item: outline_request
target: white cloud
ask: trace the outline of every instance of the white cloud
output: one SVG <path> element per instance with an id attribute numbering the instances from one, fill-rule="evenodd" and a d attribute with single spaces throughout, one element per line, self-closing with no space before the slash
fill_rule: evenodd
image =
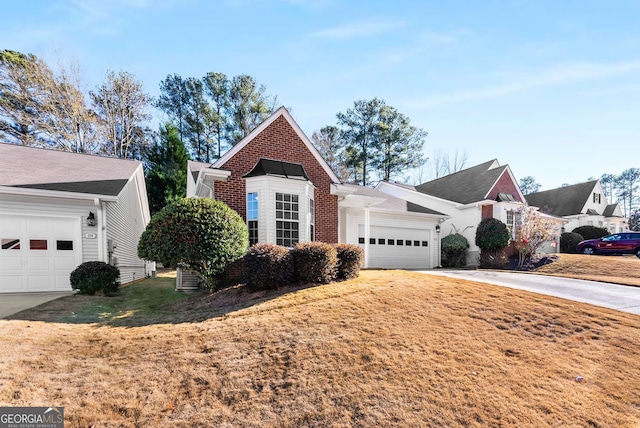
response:
<path id="1" fill-rule="evenodd" d="M 311 33 L 314 37 L 331 40 L 345 40 L 359 38 L 368 37 L 387 32 L 403 27 L 405 25 L 402 21 L 394 20 L 385 20 L 374 19 L 356 22 L 340 26 L 322 29 Z"/>
<path id="2" fill-rule="evenodd" d="M 448 94 L 423 97 L 418 100 L 414 100 L 410 103 L 415 106 L 430 107 L 445 104 L 449 104 L 467 101 L 499 97 L 536 88 L 604 79 L 631 73 L 640 72 L 640 59 L 622 62 L 612 63 L 584 63 L 562 64 L 512 82 L 481 88 L 458 91 Z"/>

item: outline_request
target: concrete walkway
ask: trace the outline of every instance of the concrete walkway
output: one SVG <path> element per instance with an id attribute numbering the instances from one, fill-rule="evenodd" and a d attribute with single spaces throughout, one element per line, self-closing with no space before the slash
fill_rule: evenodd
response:
<path id="1" fill-rule="evenodd" d="M 629 286 L 582 280 L 532 274 L 479 270 L 439 270 L 420 271 L 420 273 L 464 279 L 524 290 L 586 303 L 640 315 L 640 287 Z"/>
<path id="2" fill-rule="evenodd" d="M 0 294 L 0 319 L 1 319 L 19 312 L 39 305 L 55 299 L 73 294 L 73 292 L 70 291 L 66 292 L 50 292 L 28 293 L 14 293 Z"/>

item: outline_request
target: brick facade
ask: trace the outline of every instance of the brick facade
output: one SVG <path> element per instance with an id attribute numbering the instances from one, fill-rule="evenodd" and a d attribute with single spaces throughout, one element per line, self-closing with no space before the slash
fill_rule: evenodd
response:
<path id="1" fill-rule="evenodd" d="M 505 170 L 492 189 L 486 199 L 491 200 L 495 200 L 499 192 L 500 193 L 505 193 L 513 195 L 518 202 L 525 203 L 520 197 L 520 195 L 517 184 L 513 181 L 509 173 L 505 168 Z"/>
<path id="2" fill-rule="evenodd" d="M 315 187 L 314 197 L 315 201 L 315 234 L 316 240 L 330 243 L 338 243 L 338 201 L 336 196 L 330 194 L 330 187 L 332 180 L 301 139 L 284 116 L 280 116 L 276 119 L 237 153 L 219 167 L 232 172 L 226 182 L 216 182 L 214 192 L 215 199 L 221 200 L 235 210 L 246 220 L 246 194 L 245 181 L 241 178 L 253 168 L 260 158 L 265 158 L 301 164 Z"/>

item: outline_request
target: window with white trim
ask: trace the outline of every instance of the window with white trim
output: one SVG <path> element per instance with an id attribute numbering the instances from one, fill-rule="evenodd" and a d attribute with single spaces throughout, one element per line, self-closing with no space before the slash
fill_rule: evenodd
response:
<path id="1" fill-rule="evenodd" d="M 594 191 L 593 196 L 593 202 L 598 204 L 601 203 L 601 194 L 599 193 L 595 193 Z"/>
<path id="2" fill-rule="evenodd" d="M 249 244 L 252 245 L 258 243 L 258 192 L 247 193 L 247 223 L 249 234 Z"/>
<path id="3" fill-rule="evenodd" d="M 282 193 L 276 193 L 276 244 L 287 247 L 291 247 L 299 242 L 299 195 Z"/>
<path id="4" fill-rule="evenodd" d="M 512 238 L 514 240 L 519 227 L 522 223 L 522 213 L 518 211 L 514 210 L 507 210 L 507 220 L 506 224 L 511 232 Z"/>

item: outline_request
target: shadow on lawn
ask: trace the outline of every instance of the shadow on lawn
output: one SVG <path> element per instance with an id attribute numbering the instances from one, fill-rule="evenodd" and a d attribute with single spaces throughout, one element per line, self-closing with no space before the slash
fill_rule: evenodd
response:
<path id="1" fill-rule="evenodd" d="M 232 285 L 216 292 L 204 291 L 191 293 L 175 292 L 175 278 L 157 278 L 148 280 L 122 288 L 116 297 L 73 295 L 60 298 L 9 316 L 5 320 L 16 320 L 79 324 L 95 324 L 99 326 L 126 327 L 138 327 L 159 324 L 174 324 L 198 322 L 221 317 L 242 309 L 271 300 L 283 295 L 316 286 L 312 284 L 289 285 L 275 290 L 248 291 L 243 284 Z"/>

